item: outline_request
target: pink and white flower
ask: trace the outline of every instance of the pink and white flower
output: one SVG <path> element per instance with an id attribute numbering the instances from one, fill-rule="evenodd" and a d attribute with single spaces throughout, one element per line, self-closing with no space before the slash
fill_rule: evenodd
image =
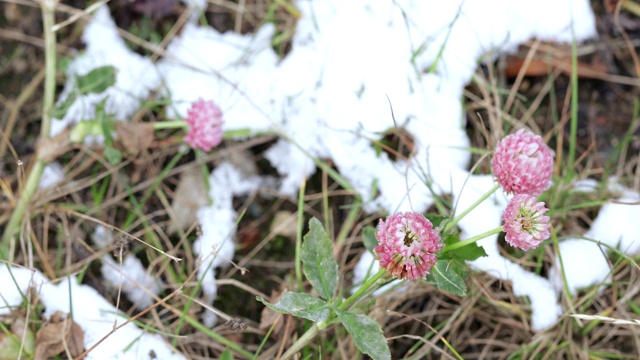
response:
<path id="1" fill-rule="evenodd" d="M 535 196 L 524 194 L 513 196 L 503 215 L 502 219 L 504 223 L 503 228 L 506 233 L 506 241 L 511 245 L 526 251 L 527 250 L 537 248 L 542 242 L 550 237 L 550 218 L 544 215 L 548 210 L 545 206 L 544 202 L 538 202 Z"/>
<path id="2" fill-rule="evenodd" d="M 222 112 L 218 106 L 211 100 L 207 101 L 200 99 L 192 104 L 185 119 L 189 126 L 188 134 L 184 137 L 184 141 L 188 143 L 193 149 L 198 148 L 207 152 L 221 143 L 223 134 L 222 126 L 223 122 L 222 117 Z"/>
<path id="3" fill-rule="evenodd" d="M 523 129 L 507 136 L 497 144 L 491 163 L 493 174 L 506 193 L 538 195 L 545 191 L 549 186 L 553 169 L 553 154 L 551 149 L 543 142 L 541 137 Z"/>
<path id="4" fill-rule="evenodd" d="M 384 221 L 380 220 L 376 237 L 380 245 L 373 248 L 381 267 L 386 268 L 392 276 L 401 279 L 416 279 L 425 277 L 437 259 L 436 255 L 441 249 L 443 245 L 437 230 L 433 228 L 432 223 L 421 214 L 416 212 L 399 212 L 390 216 Z"/>

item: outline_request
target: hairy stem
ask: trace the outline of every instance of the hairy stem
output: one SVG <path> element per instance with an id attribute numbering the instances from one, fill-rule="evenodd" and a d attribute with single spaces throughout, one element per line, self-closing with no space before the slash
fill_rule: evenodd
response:
<path id="1" fill-rule="evenodd" d="M 445 246 L 441 253 L 444 253 L 463 247 L 476 242 L 489 236 L 503 231 L 503 227 L 499 225 L 499 227 L 488 231 L 465 240 L 449 245 Z"/>
<path id="2" fill-rule="evenodd" d="M 46 140 L 50 137 L 51 113 L 54 103 L 56 79 L 56 37 L 55 32 L 51 29 L 54 25 L 54 11 L 57 1 L 53 0 L 42 0 L 41 5 L 43 21 L 43 28 L 45 47 L 45 75 L 43 105 L 43 110 L 41 122 L 41 129 L 38 148 L 42 147 Z M 23 219 L 25 212 L 36 189 L 47 161 L 44 157 L 43 152 L 38 149 L 35 158 L 35 162 L 28 176 L 19 198 L 17 204 L 5 229 L 0 246 L 0 257 L 12 261 L 15 245 L 14 236 L 18 232 Z"/>
<path id="3" fill-rule="evenodd" d="M 452 220 L 446 224 L 443 233 L 447 232 L 454 226 L 465 216 L 491 195 L 498 189 L 500 188 L 500 184 L 496 184 L 496 185 L 481 197 L 468 208 L 458 215 Z"/>

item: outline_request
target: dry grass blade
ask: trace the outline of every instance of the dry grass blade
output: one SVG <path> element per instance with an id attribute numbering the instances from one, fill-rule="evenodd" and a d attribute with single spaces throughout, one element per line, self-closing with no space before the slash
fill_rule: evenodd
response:
<path id="1" fill-rule="evenodd" d="M 640 326 L 640 320 L 632 320 L 618 319 L 605 316 L 596 315 L 578 314 L 572 314 L 571 317 L 584 320 L 597 320 L 619 325 L 631 325 Z"/>

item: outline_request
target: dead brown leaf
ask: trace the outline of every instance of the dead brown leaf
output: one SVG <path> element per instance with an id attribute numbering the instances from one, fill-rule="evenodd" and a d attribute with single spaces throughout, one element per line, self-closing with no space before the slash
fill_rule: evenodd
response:
<path id="1" fill-rule="evenodd" d="M 64 316 L 61 312 L 57 312 L 51 316 L 50 321 L 39 330 L 36 337 L 36 347 L 34 360 L 44 360 L 52 356 L 68 351 L 73 358 L 79 355 L 84 351 L 84 331 L 68 316 Z"/>
<path id="2" fill-rule="evenodd" d="M 171 233 L 175 233 L 179 229 L 186 230 L 194 224 L 197 220 L 196 214 L 198 210 L 208 204 L 208 199 L 202 172 L 197 168 L 185 170 L 181 175 L 179 183 L 176 189 L 172 204 L 172 211 L 175 216 L 169 230 Z"/>
<path id="3" fill-rule="evenodd" d="M 550 70 L 559 69 L 566 75 L 570 77 L 572 66 L 570 54 L 560 58 L 538 59 L 532 59 L 525 71 L 525 76 L 547 76 Z M 577 69 L 579 78 L 605 78 L 608 74 L 605 64 L 600 63 L 589 64 L 578 60 Z M 505 73 L 507 77 L 515 77 L 521 72 L 526 60 L 522 57 L 512 56 L 508 58 Z"/>
<path id="4" fill-rule="evenodd" d="M 56 136 L 52 138 L 40 138 L 37 145 L 38 149 L 39 157 L 48 163 L 54 160 L 61 155 L 67 153 L 71 147 L 69 140 L 69 130 L 65 130 Z"/>
<path id="5" fill-rule="evenodd" d="M 296 217 L 291 211 L 281 210 L 276 213 L 273 220 L 271 224 L 270 231 L 282 236 L 292 239 L 295 239 L 297 232 L 297 221 Z"/>
<path id="6" fill-rule="evenodd" d="M 154 127 L 152 123 L 142 123 L 120 122 L 116 122 L 116 130 L 118 138 L 126 150 L 132 154 L 136 154 L 143 150 L 148 149 L 151 145 L 154 139 Z"/>

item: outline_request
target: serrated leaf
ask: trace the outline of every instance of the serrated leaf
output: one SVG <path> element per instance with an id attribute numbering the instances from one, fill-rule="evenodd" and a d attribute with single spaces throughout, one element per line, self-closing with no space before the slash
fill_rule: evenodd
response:
<path id="1" fill-rule="evenodd" d="M 427 283 L 433 285 L 433 286 L 437 287 L 436 279 L 435 278 L 433 274 L 433 271 L 432 271 L 428 273 L 427 274 L 424 279 Z"/>
<path id="2" fill-rule="evenodd" d="M 483 247 L 478 245 L 477 243 L 472 243 L 457 249 L 450 251 L 441 254 L 440 258 L 444 260 L 449 259 L 455 259 L 461 262 L 468 261 L 472 261 L 477 259 L 481 257 L 487 256 L 487 254 Z M 444 240 L 445 246 L 454 244 L 460 241 L 458 234 L 449 234 Z"/>
<path id="3" fill-rule="evenodd" d="M 467 267 L 462 265 L 464 263 L 456 261 L 450 261 L 448 264 L 448 269 L 453 271 L 459 276 L 463 279 L 465 279 L 469 277 L 469 271 Z"/>
<path id="4" fill-rule="evenodd" d="M 376 228 L 369 226 L 367 226 L 363 228 L 362 233 L 363 242 L 365 246 L 369 251 L 373 253 L 374 251 L 374 247 L 378 245 L 378 241 L 375 236 L 376 232 Z"/>
<path id="5" fill-rule="evenodd" d="M 334 258 L 333 249 L 333 245 L 322 225 L 318 219 L 312 218 L 309 222 L 309 231 L 304 237 L 300 256 L 303 263 L 303 268 L 304 274 L 321 297 L 328 300 L 332 298 L 337 286 L 338 274 L 338 265 Z"/>
<path id="6" fill-rule="evenodd" d="M 82 76 L 77 76 L 76 83 L 78 89 L 78 93 L 82 95 L 90 93 L 100 93 L 105 91 L 106 89 L 115 84 L 116 78 L 116 69 L 112 66 L 102 66 L 104 67 L 99 67 Z"/>
<path id="7" fill-rule="evenodd" d="M 382 360 L 391 359 L 390 350 L 387 341 L 379 324 L 371 318 L 362 314 L 356 314 L 351 312 L 334 309 L 340 320 L 352 337 L 358 349 L 363 353 L 370 356 L 373 360 Z"/>
<path id="8" fill-rule="evenodd" d="M 455 258 L 461 261 L 471 261 L 475 260 L 479 258 L 488 256 L 486 252 L 483 247 L 474 243 L 454 250 L 450 252 Z"/>
<path id="9" fill-rule="evenodd" d="M 271 304 L 259 296 L 256 299 L 275 311 L 300 317 L 316 322 L 324 321 L 328 318 L 330 312 L 326 301 L 305 293 L 288 292 L 281 296 L 281 297 L 277 303 Z"/>
<path id="10" fill-rule="evenodd" d="M 437 260 L 436 264 L 431 268 L 430 273 L 435 280 L 437 288 L 455 295 L 462 296 L 466 295 L 466 285 L 463 278 L 454 270 L 456 265 L 455 263 L 445 260 Z"/>

